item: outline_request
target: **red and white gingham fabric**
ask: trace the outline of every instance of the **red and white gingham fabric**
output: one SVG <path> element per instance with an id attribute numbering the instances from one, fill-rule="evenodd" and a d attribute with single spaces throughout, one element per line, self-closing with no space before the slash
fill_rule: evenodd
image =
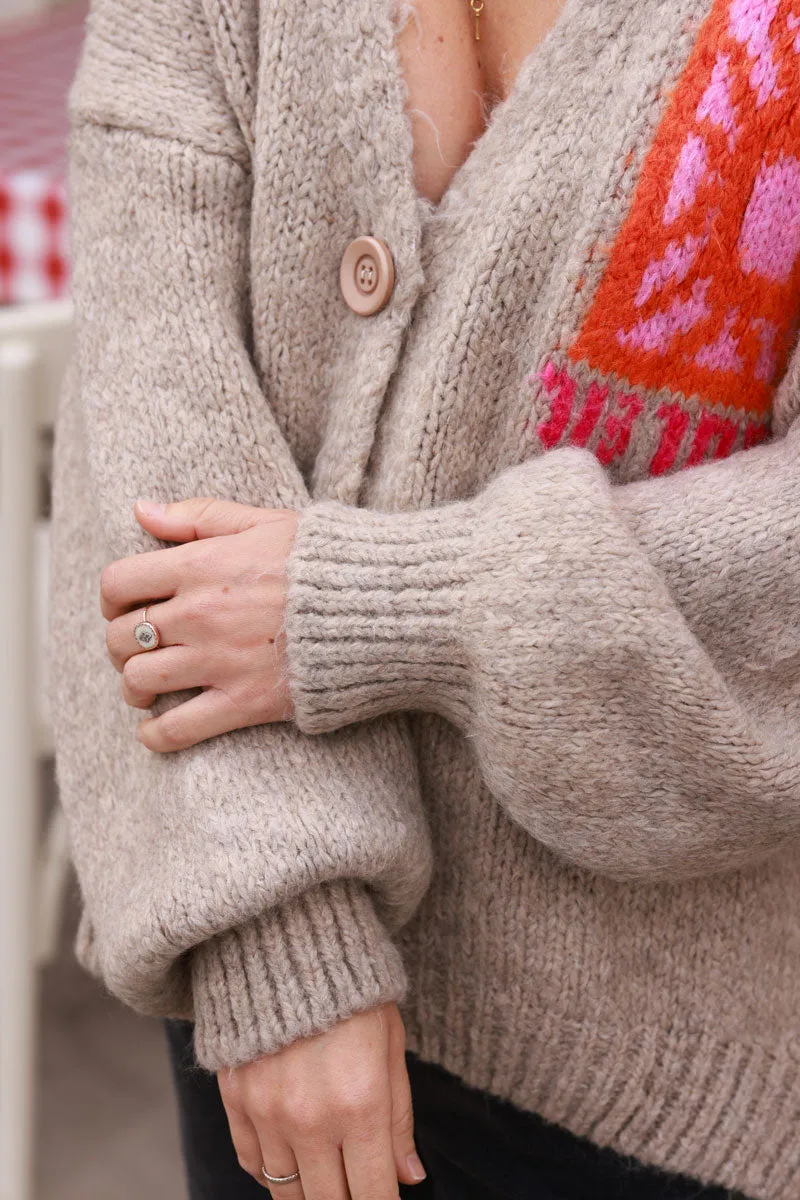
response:
<path id="1" fill-rule="evenodd" d="M 77 65 L 88 7 L 87 0 L 70 0 L 39 17 L 0 24 L 0 305 L 59 298 L 67 293 L 69 276 L 65 182 L 65 157 L 68 126 L 65 100 Z"/>

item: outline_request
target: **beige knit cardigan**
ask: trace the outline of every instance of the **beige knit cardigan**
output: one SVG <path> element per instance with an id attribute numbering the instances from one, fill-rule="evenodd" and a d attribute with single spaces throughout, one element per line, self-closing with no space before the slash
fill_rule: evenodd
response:
<path id="1" fill-rule="evenodd" d="M 669 370 L 697 370 L 713 351 L 724 367 L 707 385 L 765 389 L 766 374 L 723 365 L 733 334 L 700 357 L 666 355 L 661 389 L 569 357 L 648 169 L 648 154 L 700 39 L 732 37 L 739 0 L 569 0 L 436 209 L 415 193 L 392 0 L 95 0 L 70 104 L 70 203 L 77 343 L 61 398 L 56 451 L 52 629 L 58 774 L 85 905 L 77 951 L 114 994 L 145 1013 L 193 1016 L 199 1060 L 210 1069 L 266 1053 L 373 1004 L 400 997 L 412 1049 L 470 1082 L 616 1150 L 769 1200 L 796 1200 L 800 1192 L 800 481 L 798 466 L 800 357 L 788 349 L 769 377 L 771 427 L 744 422 L 742 406 L 671 386 Z M 153 545 L 133 520 L 134 498 L 174 499 L 203 494 L 304 510 L 289 567 L 288 641 L 295 723 L 243 730 L 167 757 L 141 747 L 105 650 L 97 587 L 103 565 Z M 681 343 L 702 296 L 665 252 L 648 299 L 655 322 L 613 339 L 652 372 L 665 322 Z M 393 255 L 397 280 L 388 306 L 371 318 L 353 314 L 338 291 L 339 259 L 358 234 L 382 237 Z M 748 92 L 792 45 L 784 0 L 762 0 L 761 36 L 730 43 L 729 67 L 752 61 L 751 83 L 731 96 L 743 123 Z M 703 205 L 692 253 L 705 254 L 715 176 L 675 175 L 679 203 Z M 674 412 L 686 438 L 672 442 L 670 469 L 654 470 L 663 412 Z M 723 105 L 703 116 L 706 141 L 735 134 Z M 692 451 L 710 419 L 736 437 Z M 568 400 L 588 406 L 565 422 Z M 594 430 L 585 414 L 607 403 Z"/>

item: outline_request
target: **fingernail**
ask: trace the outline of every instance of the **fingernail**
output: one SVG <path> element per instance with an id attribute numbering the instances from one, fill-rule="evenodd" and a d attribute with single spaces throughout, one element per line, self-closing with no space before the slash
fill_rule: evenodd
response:
<path id="1" fill-rule="evenodd" d="M 426 1172 L 421 1161 L 416 1153 L 408 1155 L 406 1160 L 409 1173 L 416 1183 L 426 1178 Z"/>
<path id="2" fill-rule="evenodd" d="M 163 515 L 167 509 L 165 504 L 145 499 L 139 498 L 137 502 L 140 509 L 145 515 Z"/>

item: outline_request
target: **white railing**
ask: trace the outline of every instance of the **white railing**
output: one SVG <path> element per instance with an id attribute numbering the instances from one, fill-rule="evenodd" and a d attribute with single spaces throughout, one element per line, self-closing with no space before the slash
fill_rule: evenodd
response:
<path id="1" fill-rule="evenodd" d="M 40 802 L 37 783 L 37 760 L 52 749 L 46 699 L 48 527 L 37 519 L 37 497 L 40 469 L 40 434 L 53 426 L 57 398 L 70 347 L 71 302 L 61 301 L 0 310 L 0 1200 L 33 1200 L 32 1176 L 37 1014 L 36 966 L 52 954 L 57 934 L 67 859 L 66 835 L 60 808 L 50 818 L 40 850 Z"/>

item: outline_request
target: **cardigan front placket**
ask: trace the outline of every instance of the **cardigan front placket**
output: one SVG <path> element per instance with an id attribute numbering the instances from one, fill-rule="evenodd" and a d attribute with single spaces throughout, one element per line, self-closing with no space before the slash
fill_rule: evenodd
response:
<path id="1" fill-rule="evenodd" d="M 255 144 L 265 148 L 254 164 L 252 247 L 254 342 L 264 388 L 314 494 L 355 503 L 371 448 L 377 416 L 423 281 L 420 258 L 421 201 L 415 192 L 411 170 L 412 145 L 388 4 L 361 0 L 347 6 L 317 0 L 286 0 L 262 8 Z M 339 267 L 347 246 L 364 234 L 379 238 L 391 249 L 396 279 L 389 304 L 368 318 L 351 311 L 340 292 Z M 309 427 L 301 427 L 305 413 L 312 414 Z M 325 414 L 325 427 L 319 429 L 318 412 Z"/>
<path id="2" fill-rule="evenodd" d="M 421 245 L 424 280 L 398 366 L 389 385 L 360 502 L 367 507 L 411 509 L 476 493 L 499 471 L 539 451 L 530 434 L 550 404 L 539 373 L 547 357 L 570 342 L 582 320 L 629 206 L 650 141 L 711 0 L 673 0 L 653 25 L 654 6 L 623 0 L 567 0 L 559 21 L 523 64 L 509 98 L 496 109 L 487 130 L 453 179 L 437 210 L 424 220 Z"/>
<path id="3" fill-rule="evenodd" d="M 264 148 L 255 163 L 252 247 L 255 348 L 266 392 L 315 497 L 392 507 L 417 507 L 439 497 L 442 454 L 447 458 L 448 495 L 475 489 L 489 472 L 527 456 L 524 431 L 537 397 L 529 383 L 543 357 L 574 331 L 634 187 L 640 151 L 664 104 L 663 86 L 684 62 L 700 17 L 697 0 L 674 0 L 655 29 L 650 6 L 619 0 L 568 0 L 555 27 L 524 61 L 508 99 L 499 106 L 436 209 L 415 192 L 412 165 L 413 142 L 395 37 L 394 0 L 358 0 L 345 8 L 321 0 L 285 1 L 262 9 L 255 146 Z M 347 246 L 362 234 L 384 240 L 394 259 L 396 284 L 386 308 L 367 318 L 350 311 L 339 289 L 338 270 Z M 458 444 L 459 413 L 477 402 L 503 415 L 487 428 L 481 456 Z M 325 413 L 324 426 L 302 427 L 303 412 Z M 382 468 L 382 450 L 391 446 L 391 476 Z M 585 288 L 578 295 L 572 281 L 582 274 Z M 468 465 L 465 472 L 454 468 L 453 457 Z M 617 25 L 615 38 L 607 36 L 610 19 Z"/>

